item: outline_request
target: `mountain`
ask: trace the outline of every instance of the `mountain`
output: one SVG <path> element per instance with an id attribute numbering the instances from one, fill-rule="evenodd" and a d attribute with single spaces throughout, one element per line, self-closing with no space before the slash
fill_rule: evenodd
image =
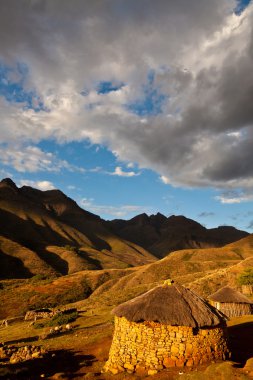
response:
<path id="1" fill-rule="evenodd" d="M 203 226 L 195 221 L 182 216 L 174 216 L 166 217 L 160 213 L 149 216 L 144 213 L 135 217 L 130 220 L 116 220 L 108 221 L 107 224 L 111 230 L 120 237 L 133 242 L 144 248 L 160 259 L 172 251 L 190 248 L 197 248 L 220 247 L 224 245 L 238 240 L 248 235 L 248 233 L 229 226 L 221 226 L 217 228 L 207 229 Z"/>
<path id="2" fill-rule="evenodd" d="M 71 199 L 58 190 L 42 191 L 25 186 L 19 189 L 11 179 L 5 179 L 0 182 L 0 257 L 1 261 L 0 272 L 0 278 L 23 278 L 42 273 L 49 275 L 64 275 L 87 269 L 122 268 L 146 264 L 157 260 L 154 256 L 134 243 L 126 241 L 112 233 L 107 227 L 105 222 L 99 217 L 82 209 Z"/>
<path id="3" fill-rule="evenodd" d="M 55 276 L 66 275 L 86 270 L 120 269 L 145 265 L 156 261 L 172 251 L 186 248 L 217 247 L 237 240 L 247 235 L 247 232 L 239 231 L 232 227 L 220 227 L 216 229 L 208 230 L 196 222 L 181 216 L 172 216 L 168 218 L 161 214 L 148 216 L 144 213 L 128 221 L 123 220 L 105 221 L 98 216 L 86 211 L 79 207 L 77 203 L 58 190 L 41 191 L 27 186 L 18 188 L 12 180 L 7 178 L 0 182 L 0 279 L 27 278 L 43 273 L 48 276 Z"/>

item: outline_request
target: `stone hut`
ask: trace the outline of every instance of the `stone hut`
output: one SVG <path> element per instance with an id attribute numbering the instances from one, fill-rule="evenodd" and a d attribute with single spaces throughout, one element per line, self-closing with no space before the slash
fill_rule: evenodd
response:
<path id="1" fill-rule="evenodd" d="M 249 284 L 245 285 L 242 285 L 241 288 L 243 294 L 245 295 L 249 295 L 249 296 L 253 295 L 253 285 Z"/>
<path id="2" fill-rule="evenodd" d="M 146 293 L 116 307 L 113 311 L 115 315 L 115 330 L 108 360 L 105 365 L 104 371 L 109 371 L 114 374 L 125 371 L 130 372 L 147 373 L 151 375 L 164 368 L 173 367 L 193 366 L 215 360 L 225 360 L 229 353 L 226 337 L 226 325 L 224 317 L 221 313 L 192 291 L 168 279 L 164 284 L 156 287 Z"/>
<path id="3" fill-rule="evenodd" d="M 238 291 L 228 286 L 227 286 L 220 289 L 209 297 L 210 303 L 224 314 L 229 318 L 236 317 L 244 315 L 252 314 L 253 310 L 253 302 L 244 295 Z"/>

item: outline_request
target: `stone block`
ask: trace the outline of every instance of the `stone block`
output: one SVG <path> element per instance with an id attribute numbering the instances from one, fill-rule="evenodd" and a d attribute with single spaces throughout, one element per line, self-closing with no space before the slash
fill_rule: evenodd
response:
<path id="1" fill-rule="evenodd" d="M 159 372 L 155 369 L 149 369 L 148 371 L 148 375 L 154 375 L 158 373 Z"/>
<path id="2" fill-rule="evenodd" d="M 133 364 L 127 363 L 125 363 L 124 366 L 124 368 L 130 370 L 134 370 L 134 368 L 135 368 Z"/>
<path id="3" fill-rule="evenodd" d="M 179 350 L 184 352 L 186 348 L 186 345 L 184 343 L 180 343 L 179 346 Z"/>
<path id="4" fill-rule="evenodd" d="M 176 367 L 184 367 L 185 363 L 185 360 L 181 358 L 177 360 L 176 363 Z"/>
<path id="5" fill-rule="evenodd" d="M 178 353 L 179 351 L 179 347 L 174 345 L 172 345 L 171 348 L 171 353 Z"/>
<path id="6" fill-rule="evenodd" d="M 120 371 L 116 368 L 111 367 L 110 369 L 109 367 L 109 371 L 114 375 L 118 374 L 119 372 Z"/>
<path id="7" fill-rule="evenodd" d="M 163 362 L 163 364 L 166 368 L 175 367 L 176 364 L 175 360 L 174 360 L 170 357 L 166 357 Z"/>
<path id="8" fill-rule="evenodd" d="M 145 376 L 147 374 L 147 370 L 145 366 L 143 365 L 138 365 L 137 364 L 135 373 L 140 376 Z"/>

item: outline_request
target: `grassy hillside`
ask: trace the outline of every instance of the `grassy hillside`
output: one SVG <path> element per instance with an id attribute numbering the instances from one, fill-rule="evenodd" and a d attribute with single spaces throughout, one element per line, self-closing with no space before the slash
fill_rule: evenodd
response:
<path id="1" fill-rule="evenodd" d="M 245 268 L 253 266 L 253 234 L 235 244 L 226 246 L 222 248 L 185 250 L 174 252 L 162 260 L 143 266 L 125 269 L 91 270 L 82 271 L 58 278 L 50 277 L 45 279 L 35 278 L 28 280 L 9 280 L 1 281 L 2 290 L 0 296 L 0 318 L 22 313 L 29 308 L 48 306 L 78 302 L 79 307 L 93 307 L 100 304 L 110 308 L 116 305 L 142 293 L 160 283 L 167 278 L 172 278 L 188 286 L 203 296 L 207 296 L 226 284 L 236 286 L 236 278 Z"/>

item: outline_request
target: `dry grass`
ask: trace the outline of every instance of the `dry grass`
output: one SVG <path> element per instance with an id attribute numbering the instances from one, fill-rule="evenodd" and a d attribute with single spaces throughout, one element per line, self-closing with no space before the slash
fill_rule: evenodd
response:
<path id="1" fill-rule="evenodd" d="M 139 267 L 125 269 L 105 270 L 87 270 L 39 283 L 34 283 L 30 280 L 22 280 L 16 281 L 10 280 L 2 281 L 2 289 L 0 297 L 0 318 L 10 317 L 24 312 L 29 308 L 52 306 L 84 300 L 82 302 L 85 307 L 94 303 L 115 306 L 145 292 L 169 278 L 173 278 L 179 282 L 188 286 L 199 294 L 206 297 L 226 285 L 237 287 L 237 276 L 247 267 L 253 265 L 252 237 L 250 236 L 235 244 L 222 248 L 178 251 L 171 254 L 162 260 Z M 108 254 L 104 253 L 106 260 L 111 260 Z M 85 300 L 90 293 L 89 299 Z"/>

